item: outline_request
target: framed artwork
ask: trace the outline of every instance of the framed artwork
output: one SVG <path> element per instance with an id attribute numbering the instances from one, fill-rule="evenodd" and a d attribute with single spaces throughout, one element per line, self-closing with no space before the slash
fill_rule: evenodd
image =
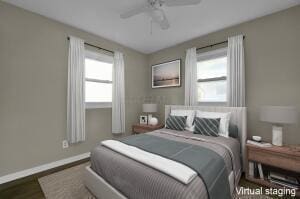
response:
<path id="1" fill-rule="evenodd" d="M 174 87 L 178 87 L 181 86 L 181 60 L 179 59 L 177 60 L 176 60 L 159 64 L 155 65 L 152 66 L 152 88 Z"/>
<path id="2" fill-rule="evenodd" d="M 141 115 L 140 118 L 140 124 L 147 124 L 148 122 L 148 117 L 144 115 Z"/>

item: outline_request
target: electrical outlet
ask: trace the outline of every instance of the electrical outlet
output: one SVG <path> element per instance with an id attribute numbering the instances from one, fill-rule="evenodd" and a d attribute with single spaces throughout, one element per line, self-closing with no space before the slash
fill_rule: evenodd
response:
<path id="1" fill-rule="evenodd" d="M 64 149 L 69 147 L 68 141 L 67 140 L 63 140 L 62 143 L 62 148 Z"/>

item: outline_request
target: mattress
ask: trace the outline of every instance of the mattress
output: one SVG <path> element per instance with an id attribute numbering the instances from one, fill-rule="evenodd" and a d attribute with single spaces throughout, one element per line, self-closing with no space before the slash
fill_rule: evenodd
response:
<path id="1" fill-rule="evenodd" d="M 132 199 L 139 198 L 179 198 L 208 198 L 207 190 L 202 179 L 198 175 L 193 181 L 187 185 L 185 185 L 173 178 L 161 172 L 111 150 L 103 146 L 99 145 L 91 151 L 91 169 L 104 179 L 111 185 L 125 196 Z M 162 129 L 148 133 L 149 134 L 180 142 L 184 142 L 195 145 L 200 145 L 210 149 L 216 152 L 224 159 L 228 175 L 235 181 L 234 184 L 236 184 L 240 176 L 241 167 L 240 152 L 240 146 L 238 140 L 231 138 L 201 136 L 203 135 L 196 135 L 188 131 L 174 131 L 166 129 Z M 206 141 L 193 139 L 186 139 L 189 138 L 196 138 L 203 139 Z"/>

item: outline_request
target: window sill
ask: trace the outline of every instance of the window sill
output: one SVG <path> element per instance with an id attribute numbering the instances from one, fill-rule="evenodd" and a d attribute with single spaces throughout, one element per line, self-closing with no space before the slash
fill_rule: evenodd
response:
<path id="1" fill-rule="evenodd" d="M 228 106 L 228 102 L 198 102 L 198 105 L 201 106 Z"/>
<path id="2" fill-rule="evenodd" d="M 85 104 L 87 110 L 88 109 L 93 109 L 108 108 L 112 108 L 112 103 L 110 102 L 100 102 L 102 103 L 96 102 L 89 102 Z"/>

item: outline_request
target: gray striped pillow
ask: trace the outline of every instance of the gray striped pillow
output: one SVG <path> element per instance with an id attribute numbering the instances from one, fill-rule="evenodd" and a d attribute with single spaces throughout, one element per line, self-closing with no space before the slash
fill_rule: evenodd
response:
<path id="1" fill-rule="evenodd" d="M 185 129 L 187 116 L 172 116 L 170 114 L 166 121 L 166 128 L 169 129 L 175 130 L 182 131 Z"/>
<path id="2" fill-rule="evenodd" d="M 203 118 L 197 117 L 194 119 L 195 129 L 194 133 L 197 134 L 202 134 L 202 135 L 218 137 L 219 135 L 220 118 Z"/>

